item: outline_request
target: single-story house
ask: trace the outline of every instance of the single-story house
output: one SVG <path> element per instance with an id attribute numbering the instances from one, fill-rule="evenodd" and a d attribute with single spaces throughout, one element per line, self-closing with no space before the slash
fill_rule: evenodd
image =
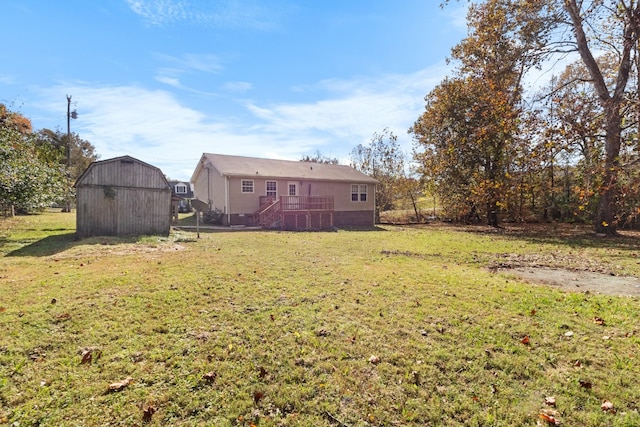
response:
<path id="1" fill-rule="evenodd" d="M 171 212 L 171 190 L 165 176 L 160 169 L 129 156 L 123 156 L 91 163 L 75 183 L 77 194 L 76 233 L 79 238 L 108 235 L 126 236 L 139 235 L 168 235 L 170 230 Z"/>
<path id="2" fill-rule="evenodd" d="M 195 198 L 207 203 L 210 210 L 219 213 L 224 225 L 239 225 L 298 230 L 327 229 L 337 227 L 372 227 L 375 223 L 375 188 L 377 181 L 349 166 L 339 165 L 204 153 L 195 169 L 191 179 Z"/>
<path id="3" fill-rule="evenodd" d="M 191 212 L 192 208 L 190 202 L 194 198 L 193 193 L 190 182 L 186 182 L 180 181 L 172 180 L 168 182 L 172 190 L 172 194 L 173 210 L 174 216 L 178 213 Z"/>

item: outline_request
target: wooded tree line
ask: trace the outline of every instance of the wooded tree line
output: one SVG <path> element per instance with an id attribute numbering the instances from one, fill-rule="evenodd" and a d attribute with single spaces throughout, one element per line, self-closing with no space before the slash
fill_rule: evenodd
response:
<path id="1" fill-rule="evenodd" d="M 16 211 L 21 212 L 34 212 L 56 203 L 62 203 L 69 197 L 73 197 L 73 184 L 91 162 L 98 159 L 92 143 L 81 139 L 75 132 L 70 135 L 70 167 L 67 168 L 66 152 L 68 137 L 66 133 L 45 129 L 34 131 L 29 119 L 18 113 L 8 110 L 5 105 L 0 104 L 0 204 L 11 214 Z"/>
<path id="2" fill-rule="evenodd" d="M 640 45 L 640 6 L 636 0 L 486 0 L 469 4 L 468 35 L 452 51 L 451 60 L 456 65 L 455 72 L 426 96 L 425 111 L 410 129 L 415 141 L 414 159 L 424 182 L 437 192 L 445 216 L 466 221 L 481 219 L 496 227 L 501 221 L 562 220 L 592 222 L 596 232 L 614 236 L 620 226 L 637 226 L 640 213 Z M 544 72 L 552 61 L 574 58 L 575 62 L 553 77 L 541 77 L 549 82 L 533 91 L 529 79 Z"/>

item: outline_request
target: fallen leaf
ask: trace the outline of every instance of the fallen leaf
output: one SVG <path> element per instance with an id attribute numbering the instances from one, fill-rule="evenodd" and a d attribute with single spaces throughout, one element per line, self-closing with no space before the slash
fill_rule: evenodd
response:
<path id="1" fill-rule="evenodd" d="M 0 307 L 0 313 L 6 311 L 6 308 L 4 307 Z"/>
<path id="2" fill-rule="evenodd" d="M 267 371 L 264 367 L 260 367 L 259 378 L 263 378 L 266 377 L 267 373 Z"/>
<path id="3" fill-rule="evenodd" d="M 133 380 L 131 377 L 128 377 L 123 380 L 112 383 L 108 386 L 109 391 L 120 391 L 127 387 Z"/>
<path id="4" fill-rule="evenodd" d="M 530 312 L 531 316 L 534 316 L 537 312 L 537 310 L 536 309 L 532 309 Z"/>
<path id="5" fill-rule="evenodd" d="M 154 405 L 150 405 L 143 408 L 143 416 L 142 418 L 143 422 L 147 423 L 151 422 L 152 416 L 156 411 L 157 413 L 157 409 Z"/>
<path id="6" fill-rule="evenodd" d="M 375 365 L 379 364 L 381 360 L 380 357 L 373 355 L 371 357 L 370 355 L 369 361 L 370 363 Z"/>
<path id="7" fill-rule="evenodd" d="M 84 350 L 82 353 L 82 360 L 80 360 L 80 364 L 83 365 L 89 365 L 93 362 L 94 354 L 97 361 L 102 355 L 102 351 L 98 350 L 94 352 L 94 350 Z"/>
<path id="8" fill-rule="evenodd" d="M 579 379 L 579 383 L 581 387 L 587 389 L 591 389 L 592 387 L 592 383 L 588 381 L 580 380 Z"/>
<path id="9" fill-rule="evenodd" d="M 544 402 L 547 406 L 556 406 L 556 398 L 552 396 L 547 396 L 549 397 L 545 397 Z"/>
<path id="10" fill-rule="evenodd" d="M 613 403 L 608 400 L 604 400 L 602 404 L 601 405 L 601 409 L 605 412 L 614 412 L 614 407 Z"/>
<path id="11" fill-rule="evenodd" d="M 70 313 L 66 312 L 64 313 L 62 313 L 54 317 L 58 321 L 66 321 L 71 319 L 71 317 Z"/>
<path id="12" fill-rule="evenodd" d="M 539 416 L 539 417 L 545 421 L 550 424 L 557 425 L 561 424 L 560 423 L 556 418 L 550 415 L 548 415 L 544 413 L 540 413 Z"/>
<path id="13" fill-rule="evenodd" d="M 217 377 L 217 373 L 212 371 L 210 371 L 203 375 L 203 379 L 207 382 L 209 383 L 213 383 L 216 379 Z"/>
<path id="14" fill-rule="evenodd" d="M 260 402 L 264 397 L 264 392 L 260 391 L 255 391 L 253 397 L 254 401 L 256 404 Z"/>
<path id="15" fill-rule="evenodd" d="M 521 343 L 525 345 L 529 345 L 530 343 L 530 339 L 528 335 L 526 335 L 521 339 Z"/>
<path id="16" fill-rule="evenodd" d="M 600 325 L 605 326 L 605 322 L 604 319 L 601 318 L 596 316 L 593 320 L 594 320 L 594 323 Z"/>

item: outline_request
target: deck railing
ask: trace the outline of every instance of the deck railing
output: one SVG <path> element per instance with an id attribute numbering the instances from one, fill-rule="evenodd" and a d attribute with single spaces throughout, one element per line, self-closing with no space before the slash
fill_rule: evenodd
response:
<path id="1" fill-rule="evenodd" d="M 312 215 L 324 215 L 328 213 L 333 219 L 334 199 L 332 196 L 280 196 L 279 200 L 272 197 L 260 197 L 261 207 L 254 213 L 252 223 L 266 228 L 283 227 L 286 218 L 296 217 L 295 221 L 297 224 L 299 213 L 306 217 L 305 223 L 305 228 L 311 227 L 310 223 Z M 332 225 L 332 218 L 330 222 Z"/>
<path id="2" fill-rule="evenodd" d="M 331 196 L 281 196 L 280 198 L 282 211 L 334 211 L 334 198 Z"/>

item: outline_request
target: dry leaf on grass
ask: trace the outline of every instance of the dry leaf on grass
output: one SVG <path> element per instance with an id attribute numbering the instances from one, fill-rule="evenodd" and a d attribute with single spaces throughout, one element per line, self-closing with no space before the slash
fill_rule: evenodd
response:
<path id="1" fill-rule="evenodd" d="M 583 380 L 579 380 L 579 383 L 581 387 L 587 389 L 591 389 L 592 387 L 592 383 L 589 381 Z"/>
<path id="2" fill-rule="evenodd" d="M 149 405 L 143 408 L 143 416 L 142 418 L 143 422 L 147 423 L 151 422 L 152 416 L 157 410 L 156 406 L 150 405 Z"/>
<path id="3" fill-rule="evenodd" d="M 605 412 L 615 412 L 613 403 L 608 400 L 604 400 L 602 404 L 601 405 L 601 409 Z"/>
<path id="4" fill-rule="evenodd" d="M 268 372 L 267 371 L 264 367 L 260 367 L 259 372 L 259 378 L 264 378 L 266 377 Z"/>
<path id="5" fill-rule="evenodd" d="M 543 413 L 541 413 L 540 412 L 539 417 L 548 423 L 554 425 L 560 425 L 560 421 L 555 418 L 554 416 Z"/>
<path id="6" fill-rule="evenodd" d="M 216 379 L 217 377 L 217 373 L 213 371 L 210 371 L 203 375 L 203 379 L 208 383 L 213 383 Z"/>
<path id="7" fill-rule="evenodd" d="M 380 357 L 373 355 L 371 355 L 369 359 L 369 362 L 372 364 L 376 365 L 380 363 L 381 361 Z"/>
<path id="8" fill-rule="evenodd" d="M 555 408 L 556 402 L 556 398 L 552 396 L 547 396 L 549 397 L 545 397 L 544 401 L 545 405 L 550 406 L 554 406 Z"/>
<path id="9" fill-rule="evenodd" d="M 101 350 L 89 349 L 84 349 L 86 350 L 82 350 L 81 356 L 82 354 L 81 364 L 92 364 L 93 360 L 97 360 L 102 356 L 102 352 Z"/>
<path id="10" fill-rule="evenodd" d="M 108 389 L 110 392 L 120 391 L 127 387 L 133 380 L 131 377 L 128 377 L 123 380 L 119 381 L 109 384 Z"/>
<path id="11" fill-rule="evenodd" d="M 604 319 L 601 318 L 596 316 L 593 320 L 594 320 L 594 323 L 600 325 L 605 326 L 605 322 Z"/>

